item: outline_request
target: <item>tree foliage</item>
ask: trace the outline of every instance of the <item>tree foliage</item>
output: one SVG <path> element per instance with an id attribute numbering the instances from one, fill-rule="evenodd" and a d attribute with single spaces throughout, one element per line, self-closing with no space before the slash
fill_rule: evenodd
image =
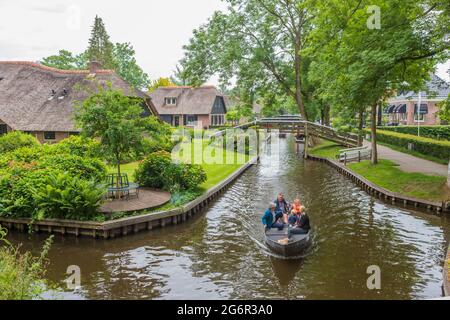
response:
<path id="1" fill-rule="evenodd" d="M 96 61 L 101 63 L 104 68 L 111 68 L 111 69 L 115 67 L 114 54 L 113 56 L 114 46 L 112 42 L 111 42 L 103 21 L 100 17 L 96 16 L 94 22 L 91 32 L 91 36 L 89 40 L 89 45 L 87 49 L 87 58 L 91 61 Z"/>
<path id="2" fill-rule="evenodd" d="M 253 98 L 273 90 L 296 103 L 297 110 L 303 117 L 309 118 L 305 106 L 302 78 L 303 68 L 303 52 L 308 43 L 312 17 L 309 10 L 310 0 L 227 0 L 229 7 L 229 13 L 216 12 L 208 22 L 196 30 L 189 44 L 185 46 L 185 56 L 182 62 L 184 76 L 188 82 L 198 86 L 214 74 L 218 74 L 221 82 L 227 85 L 235 77 L 237 86 L 244 89 Z"/>
<path id="3" fill-rule="evenodd" d="M 145 120 L 141 115 L 143 111 L 141 105 L 141 99 L 127 96 L 120 90 L 112 89 L 110 82 L 106 88 L 100 85 L 98 87 L 98 91 L 82 102 L 77 108 L 75 117 L 78 125 L 82 131 L 82 135 L 87 137 L 99 139 L 102 153 L 109 161 L 116 164 L 118 173 L 120 174 L 120 165 L 130 154 L 139 150 L 142 146 L 143 132 L 145 128 Z"/>
<path id="4" fill-rule="evenodd" d="M 157 79 L 152 81 L 151 82 L 148 89 L 148 92 L 151 93 L 153 92 L 160 87 L 162 87 L 175 86 L 176 84 L 172 82 L 173 81 L 169 78 L 168 78 L 161 77 Z"/>
<path id="5" fill-rule="evenodd" d="M 89 41 L 89 47 L 83 52 L 77 55 L 67 50 L 60 50 L 58 54 L 43 58 L 41 61 L 42 64 L 47 66 L 65 70 L 79 70 L 88 69 L 88 61 L 96 61 L 101 63 L 102 68 L 115 70 L 121 77 L 133 86 L 137 88 L 146 88 L 150 83 L 149 77 L 138 64 L 135 57 L 135 51 L 133 47 L 130 43 L 117 43 L 113 44 L 110 40 L 104 24 L 101 18 L 96 16 Z"/>

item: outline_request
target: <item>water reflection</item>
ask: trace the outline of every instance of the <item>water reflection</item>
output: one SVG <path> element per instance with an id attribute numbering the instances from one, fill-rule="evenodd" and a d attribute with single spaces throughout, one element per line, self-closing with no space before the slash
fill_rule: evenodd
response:
<path id="1" fill-rule="evenodd" d="M 297 153 L 292 139 L 286 139 L 266 150 L 259 165 L 252 168 L 239 178 L 229 190 L 201 214 L 185 224 L 108 241 L 56 236 L 50 255 L 51 265 L 48 276 L 55 281 L 63 280 L 67 266 L 73 264 L 80 266 L 82 274 L 82 290 L 67 294 L 66 298 L 109 299 L 198 299 L 229 298 L 350 299 L 397 299 L 435 297 L 441 294 L 441 266 L 450 228 L 448 219 L 393 208 L 370 197 L 337 172 L 322 163 L 304 161 Z M 278 260 L 265 248 L 260 219 L 263 211 L 280 190 L 290 199 L 300 197 L 307 208 L 313 225 L 313 250 L 302 259 L 291 261 Z M 381 291 L 369 291 L 366 286 L 366 268 L 371 265 L 378 265 L 381 269 L 382 287 Z M 26 248 L 37 250 L 46 236 L 41 234 L 31 236 L 15 233 L 9 237 L 17 242 L 23 242 Z"/>

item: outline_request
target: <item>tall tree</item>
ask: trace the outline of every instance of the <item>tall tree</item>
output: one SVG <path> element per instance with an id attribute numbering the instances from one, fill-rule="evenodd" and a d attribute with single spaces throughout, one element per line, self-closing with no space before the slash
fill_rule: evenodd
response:
<path id="1" fill-rule="evenodd" d="M 117 73 L 129 83 L 135 87 L 140 88 L 146 88 L 150 84 L 150 80 L 148 76 L 137 63 L 135 56 L 135 51 L 133 47 L 130 43 L 117 43 L 114 45 L 113 56 L 114 68 Z"/>
<path id="2" fill-rule="evenodd" d="M 102 153 L 110 162 L 117 164 L 117 171 L 120 176 L 120 166 L 124 159 L 129 157 L 132 153 L 141 150 L 143 139 L 143 133 L 146 126 L 146 122 L 145 118 L 141 117 L 142 112 L 141 99 L 126 96 L 119 90 L 112 89 L 110 82 L 105 89 L 101 84 L 97 86 L 98 90 L 76 107 L 76 121 L 81 130 L 82 135 L 100 140 Z"/>
<path id="3" fill-rule="evenodd" d="M 226 0 L 229 4 L 229 13 L 216 12 L 207 24 L 194 31 L 194 35 L 189 44 L 185 46 L 185 56 L 181 63 L 188 81 L 196 85 L 201 84 L 214 74 L 218 74 L 222 83 L 229 83 L 235 76 L 238 85 L 250 91 L 257 92 L 261 95 L 275 87 L 281 89 L 282 94 L 295 102 L 299 113 L 307 120 L 308 116 L 304 101 L 302 77 L 303 69 L 303 51 L 308 45 L 308 37 L 312 27 L 311 22 L 312 17 L 308 8 L 315 1 L 305 0 Z"/>
<path id="4" fill-rule="evenodd" d="M 89 40 L 89 45 L 87 51 L 87 56 L 90 61 L 97 61 L 101 63 L 104 68 L 108 68 L 112 69 L 115 67 L 113 51 L 114 51 L 114 46 L 109 37 L 102 19 L 96 15 L 94 22 L 91 33 L 91 36 Z"/>
<path id="5" fill-rule="evenodd" d="M 370 107 L 373 157 L 372 163 L 377 164 L 376 123 L 377 107 L 398 90 L 420 90 L 437 63 L 448 56 L 448 25 L 442 22 L 448 19 L 449 9 L 441 2 L 405 0 L 400 3 L 395 0 L 352 0 L 348 1 L 328 0 L 320 3 L 317 9 L 320 13 L 315 20 L 316 27 L 312 35 L 315 41 L 315 60 L 312 67 L 311 77 L 317 81 L 323 98 L 344 108 L 349 107 L 356 113 L 364 114 L 365 108 Z M 383 22 L 377 27 L 371 28 L 370 22 L 372 12 L 368 13 L 369 6 L 379 10 Z"/>

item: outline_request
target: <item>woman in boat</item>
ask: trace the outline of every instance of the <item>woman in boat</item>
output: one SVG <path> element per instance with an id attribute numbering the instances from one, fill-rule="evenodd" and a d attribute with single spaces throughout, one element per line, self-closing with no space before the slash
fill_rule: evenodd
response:
<path id="1" fill-rule="evenodd" d="M 300 215 L 293 228 L 290 230 L 291 234 L 304 234 L 308 233 L 310 229 L 310 225 L 309 216 L 306 214 L 304 205 L 303 207 L 302 205 L 300 208 Z"/>
<path id="2" fill-rule="evenodd" d="M 301 206 L 300 198 L 299 200 L 297 197 L 291 205 L 291 214 L 288 219 L 288 221 L 290 225 L 296 225 L 300 218 L 302 204 Z"/>
<path id="3" fill-rule="evenodd" d="M 275 199 L 274 203 L 276 207 L 275 211 L 282 214 L 283 220 L 283 221 L 286 225 L 288 222 L 289 205 L 285 199 L 283 194 L 281 193 L 279 193 L 276 200 Z"/>
<path id="4" fill-rule="evenodd" d="M 283 222 L 281 221 L 283 217 L 282 213 L 276 211 L 276 206 L 274 203 L 270 203 L 268 208 L 265 212 L 262 218 L 262 222 L 265 227 L 266 230 L 270 230 L 272 228 L 277 228 L 280 230 L 282 230 L 284 226 Z"/>

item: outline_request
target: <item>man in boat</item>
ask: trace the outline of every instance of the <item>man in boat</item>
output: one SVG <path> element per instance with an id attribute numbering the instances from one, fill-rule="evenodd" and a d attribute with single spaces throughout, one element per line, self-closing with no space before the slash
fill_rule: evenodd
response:
<path id="1" fill-rule="evenodd" d="M 262 218 L 262 222 L 266 229 L 266 230 L 270 230 L 272 228 L 277 228 L 280 230 L 282 230 L 284 226 L 284 223 L 282 222 L 283 214 L 279 212 L 276 211 L 276 206 L 274 203 L 270 203 L 268 208 L 265 212 Z"/>
<path id="2" fill-rule="evenodd" d="M 306 214 L 304 205 L 303 207 L 302 205 L 300 209 L 300 214 L 297 220 L 292 229 L 290 229 L 290 233 L 293 234 L 304 234 L 308 233 L 310 229 L 310 225 L 309 216 Z"/>
<path id="3" fill-rule="evenodd" d="M 275 211 L 282 214 L 283 220 L 283 221 L 286 225 L 288 222 L 289 205 L 285 199 L 283 194 L 281 193 L 279 193 L 276 200 L 274 202 L 276 207 Z"/>

